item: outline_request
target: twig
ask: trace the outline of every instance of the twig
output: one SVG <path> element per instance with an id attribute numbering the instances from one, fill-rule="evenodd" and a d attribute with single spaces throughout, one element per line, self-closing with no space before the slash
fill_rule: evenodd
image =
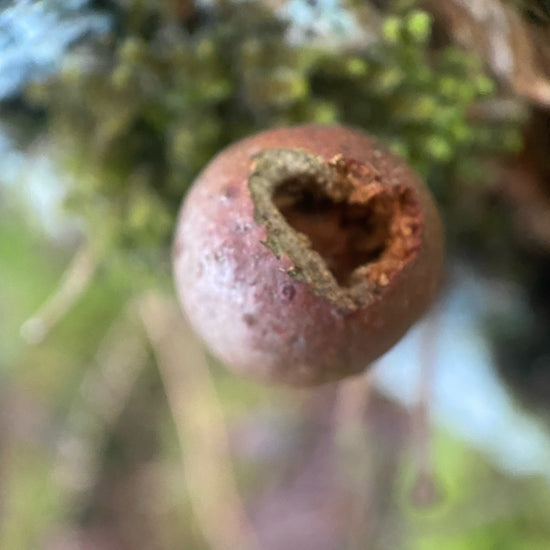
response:
<path id="1" fill-rule="evenodd" d="M 157 294 L 144 297 L 140 305 L 140 314 L 147 334 L 152 344 L 175 423 L 181 446 L 186 449 L 182 455 L 184 466 L 183 470 L 190 500 L 203 535 L 213 550 L 252 550 L 260 547 L 255 534 L 248 520 L 245 509 L 238 492 L 230 455 L 229 440 L 221 407 L 204 353 L 174 305 L 167 299 Z"/>
<path id="2" fill-rule="evenodd" d="M 20 333 L 25 341 L 33 346 L 39 344 L 74 305 L 88 287 L 93 277 L 97 264 L 94 256 L 88 246 L 82 246 L 77 252 L 62 277 L 59 285 L 56 290 L 28 320 L 21 326 Z"/>

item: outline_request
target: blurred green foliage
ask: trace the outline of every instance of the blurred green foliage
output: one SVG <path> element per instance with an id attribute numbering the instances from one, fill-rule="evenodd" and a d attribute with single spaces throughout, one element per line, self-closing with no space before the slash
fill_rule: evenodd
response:
<path id="1" fill-rule="evenodd" d="M 351 124 L 381 138 L 424 176 L 443 204 L 453 202 L 456 182 L 480 177 L 479 159 L 493 153 L 516 150 L 521 141 L 515 124 L 486 122 L 469 115 L 472 106 L 493 96 L 496 84 L 484 73 L 481 61 L 450 46 L 433 44 L 431 16 L 408 1 L 389 2 L 386 14 L 373 11 L 380 23 L 366 45 L 347 44 L 342 36 L 340 47 L 306 38 L 296 45 L 286 40 L 287 24 L 260 2 L 218 2 L 202 6 L 124 1 L 113 12 L 116 32 L 104 37 L 92 53 L 75 52 L 58 77 L 29 89 L 28 96 L 32 103 L 47 110 L 53 132 L 74 181 L 66 203 L 87 221 L 89 239 L 104 253 L 125 251 L 139 263 L 157 268 L 167 259 L 175 216 L 185 192 L 201 168 L 224 146 L 253 132 L 270 127 L 310 122 Z M 338 6 L 352 17 L 354 7 Z"/>
<path id="2" fill-rule="evenodd" d="M 415 543 L 410 547 L 416 550 L 474 550 L 542 550 L 548 547 L 550 533 L 545 518 L 550 501 L 550 493 L 545 483 L 541 484 L 536 479 L 524 480 L 501 477 L 484 458 L 466 448 L 446 434 L 438 432 L 435 439 L 434 452 L 437 457 L 437 467 L 444 496 L 442 505 L 427 512 L 410 508 L 407 515 Z"/>
<path id="3" fill-rule="evenodd" d="M 175 217 L 184 194 L 199 171 L 224 146 L 255 131 L 277 126 L 309 122 L 351 124 L 378 136 L 426 177 L 457 232 L 456 216 L 470 212 L 498 258 L 506 254 L 508 221 L 488 215 L 471 186 L 463 193 L 464 183 L 478 183 L 490 155 L 516 151 L 521 145 L 517 123 L 487 121 L 471 112 L 498 91 L 479 60 L 434 37 L 431 16 L 411 1 L 394 1 L 376 10 L 383 2 L 367 2 L 376 21 L 364 46 L 338 37 L 331 41 L 308 39 L 293 44 L 286 40 L 288 25 L 260 2 L 210 2 L 197 7 L 184 2 L 120 1 L 98 2 L 113 20 L 113 31 L 92 44 L 75 47 L 60 74 L 28 89 L 26 98 L 49 118 L 50 135 L 71 178 L 66 202 L 86 223 L 86 235 L 99 257 L 108 258 L 111 269 L 100 268 L 83 297 L 40 346 L 26 346 L 18 333 L 21 325 L 56 287 L 70 256 L 27 221 L 33 217 L 20 203 L 12 208 L 0 200 L 0 307 L 10 315 L 0 315 L 0 397 L 10 429 L 0 431 L 0 548 L 16 550 L 38 549 L 61 533 L 82 530 L 92 542 L 96 526 L 134 548 L 204 548 L 182 476 L 181 452 L 158 372 L 147 353 L 137 381 L 123 397 L 120 414 L 106 420 L 101 395 L 90 392 L 85 382 L 104 373 L 107 361 L 99 353 L 111 328 L 119 321 L 138 289 L 169 281 L 169 250 Z M 404 534 L 405 550 L 541 549 L 548 548 L 550 492 L 542 480 L 515 480 L 498 472 L 467 445 L 438 432 L 435 453 L 446 501 L 432 512 L 412 510 L 391 494 L 392 516 L 386 527 Z M 305 421 L 295 394 L 282 404 L 280 395 L 238 379 L 213 365 L 214 378 L 229 429 L 237 433 L 250 423 L 268 433 L 274 426 L 262 419 L 279 410 L 277 429 L 286 437 L 287 450 L 298 443 L 289 426 Z M 52 473 L 64 438 L 71 430 L 99 467 L 86 490 L 61 484 Z M 237 480 L 244 498 L 254 500 L 268 481 L 277 480 L 277 462 L 236 459 Z M 352 18 L 362 3 L 335 4 Z M 134 319 L 128 323 L 128 333 L 146 339 Z M 102 391 L 109 395 L 114 378 L 106 378 Z M 411 467 L 409 457 L 403 456 L 403 468 Z"/>

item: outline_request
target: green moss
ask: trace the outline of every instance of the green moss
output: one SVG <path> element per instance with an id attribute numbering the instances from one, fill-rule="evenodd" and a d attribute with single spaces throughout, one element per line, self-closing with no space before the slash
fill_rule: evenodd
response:
<path id="1" fill-rule="evenodd" d="M 345 45 L 325 47 L 314 40 L 291 46 L 286 39 L 286 25 L 259 2 L 223 2 L 184 17 L 160 4 L 128 0 L 120 4 L 116 23 L 117 33 L 105 38 L 93 53 L 94 62 L 67 61 L 67 69 L 56 78 L 29 91 L 29 98 L 50 113 L 52 133 L 61 145 L 65 162 L 74 178 L 66 204 L 85 219 L 90 239 L 105 253 L 138 255 L 154 269 L 168 257 L 174 220 L 184 194 L 201 168 L 226 144 L 264 128 L 305 122 L 340 123 L 358 126 L 384 140 L 426 178 L 445 208 L 452 208 L 452 187 L 466 174 L 477 174 L 476 163 L 490 153 L 516 151 L 521 144 L 515 123 L 488 123 L 470 118 L 471 106 L 494 95 L 496 86 L 485 73 L 479 60 L 454 48 L 434 48 L 430 41 L 432 17 L 409 1 L 388 3 L 376 43 L 351 48 Z"/>

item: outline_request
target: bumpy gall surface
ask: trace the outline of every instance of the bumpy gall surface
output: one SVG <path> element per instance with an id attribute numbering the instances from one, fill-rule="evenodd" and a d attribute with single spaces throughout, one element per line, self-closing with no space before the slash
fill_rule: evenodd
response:
<path id="1" fill-rule="evenodd" d="M 437 289 L 442 264 L 443 240 L 440 219 L 428 190 L 412 170 L 373 138 L 353 129 L 336 126 L 307 125 L 267 131 L 242 140 L 218 154 L 197 178 L 181 209 L 174 245 L 174 274 L 179 297 L 189 320 L 217 357 L 235 371 L 260 380 L 293 385 L 315 385 L 358 373 L 392 346 L 427 309 Z"/>

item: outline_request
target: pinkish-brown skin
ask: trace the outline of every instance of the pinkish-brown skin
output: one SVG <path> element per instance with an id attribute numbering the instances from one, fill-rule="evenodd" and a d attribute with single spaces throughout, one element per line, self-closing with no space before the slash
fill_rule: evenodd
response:
<path id="1" fill-rule="evenodd" d="M 199 176 L 188 194 L 180 214 L 174 246 L 174 275 L 181 303 L 191 323 L 216 356 L 232 369 L 242 374 L 262 381 L 302 386 L 321 384 L 357 373 L 394 345 L 429 306 L 438 287 L 443 253 L 443 237 L 439 217 L 429 192 L 419 178 L 402 160 L 390 153 L 374 139 L 358 131 L 338 126 L 306 125 L 267 131 L 240 141 L 218 154 Z M 309 282 L 295 279 L 296 263 L 285 254 L 278 256 L 265 244 L 268 240 L 267 226 L 254 221 L 255 207 L 249 190 L 249 178 L 255 167 L 254 155 L 268 149 L 294 149 L 311 153 L 333 167 L 343 162 L 344 169 L 359 175 L 363 172 L 371 174 L 355 185 L 355 194 L 368 196 L 384 189 L 410 189 L 414 204 L 413 217 L 397 210 L 392 222 L 392 232 L 387 240 L 388 253 L 359 270 L 359 275 L 368 279 L 369 290 L 355 306 L 319 294 Z M 294 226 L 306 231 L 306 226 L 298 221 Z"/>

